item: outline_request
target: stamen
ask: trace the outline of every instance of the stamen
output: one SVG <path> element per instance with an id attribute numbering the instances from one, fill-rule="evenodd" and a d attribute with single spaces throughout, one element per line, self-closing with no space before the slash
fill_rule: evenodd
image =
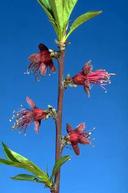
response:
<path id="1" fill-rule="evenodd" d="M 92 142 L 92 138 L 91 137 L 96 128 L 95 127 L 91 129 L 88 133 L 88 138 L 91 139 Z"/>
<path id="2" fill-rule="evenodd" d="M 110 76 L 116 75 L 116 73 L 109 73 Z"/>
<path id="3" fill-rule="evenodd" d="M 107 89 L 102 85 L 104 84 L 100 85 L 100 87 L 105 91 L 103 92 L 107 93 Z"/>
<path id="4" fill-rule="evenodd" d="M 89 65 L 91 65 L 92 61 L 91 59 L 86 63 Z"/>
<path id="5" fill-rule="evenodd" d="M 92 132 L 87 133 L 90 135 L 88 136 L 92 135 Z"/>
<path id="6" fill-rule="evenodd" d="M 25 72 L 23 73 L 26 75 L 30 75 L 30 71 L 28 70 Z"/>

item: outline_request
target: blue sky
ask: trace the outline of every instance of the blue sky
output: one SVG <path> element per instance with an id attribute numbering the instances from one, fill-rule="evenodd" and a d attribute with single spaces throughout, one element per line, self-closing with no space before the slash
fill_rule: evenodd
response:
<path id="1" fill-rule="evenodd" d="M 85 1 L 79 0 L 71 18 L 71 22 L 79 15 L 90 10 L 103 10 L 103 14 L 82 26 L 70 36 L 71 45 L 69 45 L 66 51 L 65 68 L 65 76 L 68 72 L 72 75 L 79 71 L 85 62 L 91 59 L 93 63 L 94 69 L 104 68 L 110 72 L 114 72 L 118 75 L 112 78 L 112 84 L 107 87 L 108 92 L 106 94 L 99 86 L 94 86 L 91 91 L 91 96 L 89 99 L 81 87 L 76 89 L 69 89 L 65 92 L 63 116 L 63 134 L 65 134 L 65 123 L 71 123 L 74 127 L 81 122 L 86 122 L 88 130 L 96 126 L 96 130 L 93 135 L 95 139 L 95 147 L 81 145 L 81 154 L 78 158 L 71 149 L 65 149 L 64 155 L 70 154 L 72 159 L 69 163 L 65 164 L 62 170 L 61 187 L 61 193 L 71 192 L 78 193 L 128 193 L 128 188 L 126 180 L 128 177 L 128 168 L 127 166 L 128 156 L 127 152 L 128 148 L 128 143 L 127 139 L 128 133 L 127 125 L 128 101 L 128 91 L 127 87 L 128 77 L 127 54 L 128 46 L 127 33 L 128 35 L 127 16 L 127 8 L 128 4 L 126 0 L 115 0 L 109 1 L 105 0 Z M 28 128 L 27 135 L 25 136 L 11 130 L 11 124 L 9 120 L 14 109 L 18 109 L 21 103 L 27 107 L 25 100 L 25 96 L 29 96 L 35 101 L 39 107 L 46 108 L 48 104 L 56 106 L 57 88 L 57 73 L 51 76 L 42 78 L 40 82 L 35 82 L 34 76 L 23 75 L 27 68 L 28 61 L 27 59 L 29 55 L 37 51 L 37 45 L 42 41 L 50 48 L 56 49 L 55 40 L 56 38 L 52 28 L 37 2 L 32 0 L 22 1 L 11 0 L 0 1 L 0 46 L 1 64 L 0 87 L 1 91 L 0 98 L 0 141 L 6 143 L 14 150 L 29 158 L 40 166 L 50 172 L 54 162 L 54 152 L 55 130 L 53 120 L 48 120 L 42 123 L 40 134 L 36 135 L 33 130 L 33 125 Z M 42 185 L 32 183 L 12 181 L 9 177 L 21 173 L 26 173 L 24 171 L 6 166 L 0 164 L 0 189 L 2 193 L 25 193 L 29 192 L 33 193 L 50 192 L 46 189 L 42 189 Z M 1 158 L 3 155 L 2 146 L 0 152 Z"/>

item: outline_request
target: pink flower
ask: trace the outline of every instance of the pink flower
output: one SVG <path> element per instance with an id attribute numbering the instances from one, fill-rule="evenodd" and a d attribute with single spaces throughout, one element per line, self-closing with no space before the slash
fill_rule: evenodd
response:
<path id="1" fill-rule="evenodd" d="M 15 118 L 15 122 L 13 126 L 14 129 L 18 129 L 26 131 L 26 128 L 33 122 L 34 122 L 35 128 L 34 128 L 37 133 L 39 132 L 39 128 L 41 123 L 41 120 L 43 120 L 47 118 L 48 118 L 48 116 L 49 112 L 46 110 L 41 109 L 35 106 L 37 105 L 28 97 L 26 97 L 26 100 L 30 107 L 30 109 L 23 108 L 18 112 L 17 112 L 12 116 Z"/>
<path id="2" fill-rule="evenodd" d="M 90 144 L 89 138 L 90 134 L 84 131 L 85 126 L 86 125 L 82 123 L 78 125 L 76 129 L 73 130 L 72 126 L 68 124 L 67 123 L 67 128 L 68 136 L 66 137 L 69 143 L 70 142 L 71 144 L 73 149 L 77 156 L 78 155 L 80 154 L 79 146 L 78 148 L 78 143 L 83 144 Z"/>
<path id="3" fill-rule="evenodd" d="M 76 75 L 72 77 L 72 80 L 73 84 L 80 85 L 84 86 L 84 88 L 88 96 L 90 96 L 90 85 L 93 84 L 97 84 L 104 88 L 105 90 L 104 86 L 110 83 L 111 83 L 110 78 L 112 75 L 116 75 L 113 73 L 109 73 L 105 70 L 104 69 L 100 69 L 95 71 L 92 71 L 92 66 L 90 65 L 90 61 L 87 63 L 86 63 L 82 69 L 82 71 L 77 74 Z"/>
<path id="4" fill-rule="evenodd" d="M 29 58 L 30 62 L 31 62 L 28 67 L 28 72 L 30 72 L 34 73 L 36 78 L 39 78 L 40 75 L 44 75 L 43 76 L 45 75 L 48 68 L 50 68 L 51 71 L 54 72 L 56 71 L 56 69 L 53 63 L 52 59 L 50 55 L 50 53 L 48 49 L 44 44 L 40 43 L 38 47 L 39 47 L 40 52 L 35 54 L 32 54 Z"/>

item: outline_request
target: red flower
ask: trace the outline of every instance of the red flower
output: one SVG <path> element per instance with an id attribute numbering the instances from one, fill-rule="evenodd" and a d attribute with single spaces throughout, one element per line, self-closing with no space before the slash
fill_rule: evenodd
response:
<path id="1" fill-rule="evenodd" d="M 30 62 L 31 62 L 28 67 L 28 72 L 30 72 L 34 73 L 36 78 L 37 78 L 41 75 L 43 75 L 43 77 L 46 73 L 48 66 L 52 72 L 55 72 L 56 70 L 50 55 L 50 53 L 48 49 L 45 45 L 41 43 L 40 45 L 39 43 L 39 47 L 38 45 L 40 51 L 39 53 L 33 54 L 29 57 Z"/>
<path id="2" fill-rule="evenodd" d="M 23 108 L 18 112 L 17 112 L 12 116 L 15 118 L 15 122 L 13 126 L 14 129 L 18 129 L 18 128 L 22 130 L 26 131 L 26 128 L 33 122 L 34 122 L 35 128 L 34 128 L 37 133 L 39 132 L 39 128 L 41 123 L 41 120 L 48 118 L 48 116 L 49 112 L 46 110 L 41 109 L 35 106 L 37 105 L 28 97 L 26 97 L 26 100 L 30 107 L 30 109 Z"/>
<path id="3" fill-rule="evenodd" d="M 109 73 L 105 70 L 104 69 L 100 69 L 95 71 L 92 71 L 92 66 L 90 65 L 90 61 L 87 63 L 86 63 L 82 69 L 82 71 L 77 74 L 76 75 L 72 77 L 72 82 L 77 85 L 81 85 L 85 87 L 84 88 L 86 92 L 88 95 L 89 97 L 90 93 L 90 85 L 93 84 L 97 84 L 104 88 L 105 90 L 104 86 L 107 84 L 111 83 L 110 78 L 112 75 L 116 75 L 113 73 Z"/>
<path id="4" fill-rule="evenodd" d="M 68 141 L 69 142 L 70 142 L 72 146 L 74 151 L 76 154 L 77 155 L 81 154 L 80 153 L 79 146 L 78 148 L 78 143 L 83 144 L 90 144 L 89 137 L 90 135 L 91 134 L 84 131 L 85 126 L 86 125 L 82 123 L 78 125 L 76 129 L 73 130 L 72 126 L 68 124 L 67 123 L 67 128 L 68 136 L 66 137 Z"/>

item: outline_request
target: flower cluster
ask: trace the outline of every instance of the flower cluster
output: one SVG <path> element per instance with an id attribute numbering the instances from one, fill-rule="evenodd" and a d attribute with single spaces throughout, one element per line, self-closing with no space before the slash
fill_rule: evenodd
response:
<path id="1" fill-rule="evenodd" d="M 85 91 L 86 92 L 89 97 L 90 95 L 90 89 L 91 84 L 95 84 L 99 85 L 104 88 L 104 86 L 111 83 L 110 78 L 112 75 L 116 75 L 113 73 L 108 73 L 105 69 L 101 69 L 94 71 L 92 69 L 91 61 L 87 62 L 84 66 L 81 71 L 72 77 L 71 77 L 68 75 L 64 82 L 64 85 L 66 89 L 68 85 L 69 86 L 83 86 Z"/>
<path id="2" fill-rule="evenodd" d="M 41 74 L 42 75 L 44 76 L 46 73 L 48 68 L 50 68 L 51 73 L 52 72 L 55 72 L 56 70 L 56 69 L 53 63 L 52 58 L 52 57 L 49 50 L 48 49 L 44 44 L 40 43 L 38 47 L 39 47 L 39 53 L 32 54 L 29 58 L 30 62 L 31 62 L 28 67 L 28 71 L 30 74 L 30 72 L 34 73 L 34 74 L 36 78 L 37 80 Z"/>
<path id="3" fill-rule="evenodd" d="M 49 117 L 53 117 L 54 119 L 55 112 L 56 114 L 55 109 L 50 106 L 49 106 L 48 110 L 44 110 L 37 107 L 35 103 L 34 104 L 33 100 L 28 97 L 26 97 L 26 100 L 28 104 L 30 107 L 29 109 L 25 108 L 23 108 L 19 111 L 18 112 L 14 112 L 13 118 L 15 119 L 15 122 L 13 126 L 13 129 L 19 129 L 25 131 L 26 131 L 26 129 L 33 121 L 35 126 L 35 128 L 34 129 L 37 134 L 39 131 L 40 125 L 42 120 L 48 119 Z"/>
<path id="4" fill-rule="evenodd" d="M 13 126 L 14 129 L 19 129 L 26 132 L 26 128 L 32 123 L 34 123 L 35 127 L 34 128 L 35 132 L 38 134 L 41 123 L 41 121 L 47 119 L 52 116 L 53 120 L 57 118 L 57 113 L 55 109 L 51 106 L 49 104 L 48 109 L 45 110 L 37 107 L 33 100 L 26 96 L 26 100 L 30 108 L 23 108 L 22 107 L 20 111 L 14 113 L 13 118 L 15 122 Z M 65 89 L 69 86 L 73 87 L 82 86 L 84 87 L 84 89 L 88 96 L 90 96 L 90 89 L 92 84 L 96 84 L 99 85 L 104 88 L 104 86 L 110 83 L 110 79 L 113 74 L 114 76 L 114 73 L 108 73 L 105 69 L 101 69 L 94 71 L 93 70 L 91 63 L 91 61 L 88 61 L 84 66 L 81 71 L 72 77 L 71 78 L 68 74 L 63 83 Z M 29 57 L 30 62 L 31 62 L 28 67 L 28 72 L 33 72 L 36 78 L 39 78 L 40 75 L 45 75 L 48 68 L 50 68 L 50 71 L 54 72 L 56 69 L 53 63 L 52 58 L 59 58 L 60 52 L 56 52 L 52 50 L 47 48 L 44 44 L 40 43 L 38 47 L 39 47 L 39 53 L 33 54 Z M 74 130 L 71 125 L 67 123 L 67 132 L 68 134 L 64 137 L 62 137 L 61 144 L 61 148 L 62 150 L 65 145 L 69 144 L 71 145 L 76 155 L 80 155 L 80 152 L 78 144 L 90 144 L 90 136 L 92 132 L 88 132 L 84 130 L 85 126 L 85 124 L 84 123 L 80 123 Z"/>

